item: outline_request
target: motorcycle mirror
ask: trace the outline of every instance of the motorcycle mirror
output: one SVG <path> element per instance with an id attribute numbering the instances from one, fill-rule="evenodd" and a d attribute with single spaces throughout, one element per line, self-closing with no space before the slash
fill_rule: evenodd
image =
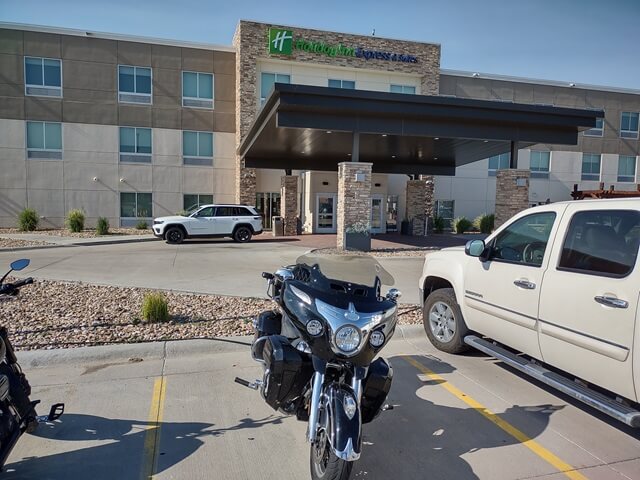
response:
<path id="1" fill-rule="evenodd" d="M 30 263 L 30 259 L 19 259 L 10 264 L 12 271 L 18 271 L 22 270 L 27 267 Z"/>
<path id="2" fill-rule="evenodd" d="M 402 295 L 401 291 L 395 288 L 393 288 L 389 290 L 387 294 L 387 298 L 391 300 L 396 300 L 396 299 L 401 297 Z"/>

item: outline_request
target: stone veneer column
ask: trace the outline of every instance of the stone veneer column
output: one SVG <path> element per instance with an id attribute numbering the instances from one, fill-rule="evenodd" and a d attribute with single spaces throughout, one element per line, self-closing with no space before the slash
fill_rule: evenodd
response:
<path id="1" fill-rule="evenodd" d="M 337 213 L 337 249 L 345 249 L 345 231 L 350 227 L 357 223 L 370 224 L 371 210 L 371 195 L 372 163 L 360 162 L 343 162 L 338 164 L 338 190 Z"/>
<path id="2" fill-rule="evenodd" d="M 496 229 L 514 215 L 529 207 L 529 185 L 530 171 L 522 169 L 506 169 L 497 171 L 496 180 L 495 225 Z"/>
<path id="3" fill-rule="evenodd" d="M 429 219 L 431 226 L 435 208 L 434 197 L 434 181 L 432 176 L 421 175 L 420 179 L 412 180 L 408 180 L 406 186 L 406 218 L 410 223 L 411 227 L 410 231 L 410 235 L 421 236 L 425 234 L 425 220 Z"/>
<path id="4" fill-rule="evenodd" d="M 298 207 L 298 176 L 287 175 L 281 177 L 281 199 L 280 214 L 283 218 L 284 226 L 284 236 L 290 236 L 297 235 Z"/>

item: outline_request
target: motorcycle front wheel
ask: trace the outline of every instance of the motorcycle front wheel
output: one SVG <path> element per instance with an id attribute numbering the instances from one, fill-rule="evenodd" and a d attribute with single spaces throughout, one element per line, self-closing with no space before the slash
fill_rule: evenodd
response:
<path id="1" fill-rule="evenodd" d="M 339 458 L 331 451 L 331 447 L 327 436 L 324 431 L 320 431 L 315 442 L 311 444 L 310 453 L 310 463 L 312 480 L 348 480 L 353 466 L 353 462 L 348 462 Z"/>

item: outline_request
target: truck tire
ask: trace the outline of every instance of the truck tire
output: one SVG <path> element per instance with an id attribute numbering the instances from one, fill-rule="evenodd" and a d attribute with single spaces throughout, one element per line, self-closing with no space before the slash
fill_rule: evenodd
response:
<path id="1" fill-rule="evenodd" d="M 469 346 L 464 343 L 464 337 L 469 333 L 456 298 L 453 288 L 444 288 L 442 289 L 434 290 L 426 299 L 423 306 L 423 323 L 426 334 L 430 341 L 437 349 L 445 352 L 454 354 L 461 353 L 469 349 Z"/>
<path id="2" fill-rule="evenodd" d="M 185 237 L 184 231 L 179 227 L 170 227 L 165 233 L 165 239 L 168 244 L 178 244 L 182 243 Z"/>

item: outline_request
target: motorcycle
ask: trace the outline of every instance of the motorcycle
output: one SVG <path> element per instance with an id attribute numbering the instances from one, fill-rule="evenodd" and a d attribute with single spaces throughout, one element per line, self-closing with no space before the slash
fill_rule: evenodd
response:
<path id="1" fill-rule="evenodd" d="M 277 309 L 261 313 L 254 321 L 256 331 L 250 355 L 263 366 L 263 379 L 250 382 L 236 377 L 236 382 L 260 392 L 266 403 L 276 410 L 287 415 L 295 415 L 298 420 L 308 422 L 306 438 L 310 444 L 310 468 L 312 480 L 348 480 L 355 461 L 361 456 L 362 438 L 362 425 L 373 421 L 383 410 L 390 409 L 385 403 L 393 378 L 392 366 L 384 359 L 377 356 L 393 336 L 397 322 L 397 300 L 402 294 L 394 288 L 382 297 L 382 285 L 394 285 L 393 277 L 370 255 L 324 255 L 312 252 L 297 258 L 296 264 L 262 275 L 268 282 L 267 294 L 277 304 Z"/>
<path id="2" fill-rule="evenodd" d="M 35 409 L 40 400 L 30 401 L 31 387 L 18 362 L 6 328 L 0 326 L 0 469 L 1 471 L 11 451 L 23 433 L 27 432 L 31 433 L 35 431 L 39 423 L 55 421 L 64 413 L 64 403 L 58 403 L 51 406 L 49 414 L 45 416 L 38 416 Z M 28 259 L 15 260 L 10 266 L 10 270 L 0 279 L 0 303 L 18 295 L 20 288 L 33 283 L 33 279 L 31 277 L 11 283 L 5 283 L 7 276 L 13 271 L 21 271 L 31 263 Z"/>

